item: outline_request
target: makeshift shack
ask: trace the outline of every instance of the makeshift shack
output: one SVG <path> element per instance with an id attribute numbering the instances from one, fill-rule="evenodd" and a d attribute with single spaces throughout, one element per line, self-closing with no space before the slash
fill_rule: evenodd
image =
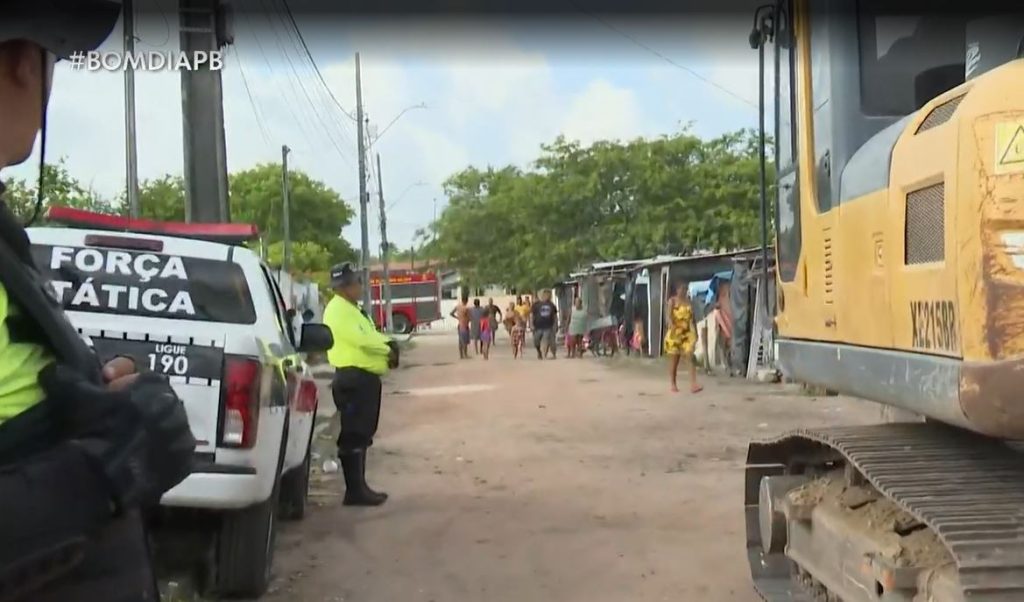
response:
<path id="1" fill-rule="evenodd" d="M 578 278 L 586 274 L 583 273 L 574 273 L 567 279 L 557 283 L 553 288 L 553 300 L 557 305 L 559 320 L 560 330 L 564 333 L 566 329 L 574 300 L 579 294 L 579 282 Z"/>
<path id="2" fill-rule="evenodd" d="M 626 321 L 626 337 L 633 338 L 633 320 L 638 320 L 641 326 L 644 343 L 642 351 L 647 355 L 655 357 L 662 355 L 664 334 L 667 327 L 666 307 L 675 282 L 705 283 L 705 297 L 717 275 L 719 280 L 715 284 L 715 299 L 720 298 L 722 281 L 733 268 L 733 258 L 747 256 L 760 249 L 747 249 L 739 251 L 725 253 L 685 256 L 660 256 L 647 260 L 634 268 L 628 287 L 625 314 L 631 318 Z M 705 301 L 701 300 L 694 304 L 695 316 L 700 315 L 702 319 L 707 313 Z"/>
<path id="3" fill-rule="evenodd" d="M 573 274 L 557 288 L 559 297 L 559 310 L 565 325 L 567 323 L 575 297 L 582 297 L 584 310 L 588 316 L 588 324 L 590 329 L 617 327 L 625 315 L 626 295 L 627 284 L 632 277 L 632 271 L 644 260 L 620 260 L 594 263 Z M 565 309 L 563 310 L 563 296 L 565 300 Z"/>
<path id="4" fill-rule="evenodd" d="M 733 272 L 730 270 L 717 273 L 709 280 L 690 284 L 690 292 L 698 334 L 698 340 L 695 354 L 699 365 L 710 371 L 727 370 L 731 368 L 730 358 L 731 322 L 731 308 L 729 292 Z"/>
<path id="5" fill-rule="evenodd" d="M 751 363 L 750 358 L 751 350 L 757 348 L 761 334 L 755 331 L 755 310 L 757 306 L 758 283 L 765 277 L 760 252 L 736 256 L 733 261 L 733 276 L 729 292 L 730 319 L 733 335 L 730 342 L 731 373 L 736 376 L 746 376 Z M 767 279 L 767 312 L 761 319 L 769 322 L 775 314 L 776 295 L 774 271 L 774 254 L 770 252 Z"/>

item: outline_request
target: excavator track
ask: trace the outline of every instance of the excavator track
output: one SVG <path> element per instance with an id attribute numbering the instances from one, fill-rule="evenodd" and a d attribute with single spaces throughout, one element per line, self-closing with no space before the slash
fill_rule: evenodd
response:
<path id="1" fill-rule="evenodd" d="M 841 599 L 836 595 L 800 585 L 800 568 L 779 549 L 766 551 L 759 525 L 759 486 L 764 476 L 805 474 L 824 466 L 844 466 L 855 469 L 869 484 L 935 533 L 953 559 L 964 600 L 996 602 L 1024 600 L 1024 453 L 1013 445 L 943 425 L 928 423 L 908 423 L 835 428 L 796 430 L 772 440 L 752 443 L 748 450 L 745 499 L 748 555 L 755 588 L 765 601 L 809 601 Z"/>

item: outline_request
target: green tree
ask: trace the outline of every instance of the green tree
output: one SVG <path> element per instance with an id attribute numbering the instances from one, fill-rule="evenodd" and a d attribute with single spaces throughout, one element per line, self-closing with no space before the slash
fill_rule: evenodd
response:
<path id="1" fill-rule="evenodd" d="M 331 264 L 331 255 L 327 249 L 313 242 L 302 241 L 292 243 L 289 271 L 293 273 L 309 274 L 325 271 Z M 268 246 L 267 253 L 267 262 L 275 268 L 282 266 L 284 245 L 283 241 L 278 241 Z"/>
<path id="2" fill-rule="evenodd" d="M 45 221 L 45 211 L 52 206 L 64 206 L 105 213 L 111 213 L 113 209 L 112 204 L 93 191 L 85 187 L 67 171 L 63 157 L 58 163 L 45 165 L 43 173 L 43 188 L 44 198 L 39 217 L 39 221 Z M 31 219 L 36 210 L 38 181 L 29 182 L 21 179 L 12 179 L 6 182 L 5 202 L 15 215 L 24 222 Z"/>
<path id="3" fill-rule="evenodd" d="M 293 267 L 304 272 L 327 271 L 333 263 L 355 260 L 357 255 L 348 242 L 340 237 L 341 229 L 351 222 L 354 212 L 335 191 L 300 171 L 291 171 L 290 176 L 291 234 L 293 242 Z M 263 164 L 229 175 L 230 197 L 233 221 L 256 224 L 269 245 L 269 253 L 273 262 L 275 252 L 280 262 L 282 229 L 281 165 Z M 102 213 L 127 215 L 129 210 L 124 193 L 113 203 L 90 190 L 71 177 L 63 160 L 46 166 L 44 172 L 44 202 L 41 219 L 49 205 L 68 206 Z M 185 188 L 182 176 L 166 175 L 141 182 L 139 194 L 141 215 L 145 218 L 166 221 L 185 221 Z M 22 221 L 28 220 L 36 209 L 36 183 L 14 178 L 8 182 L 4 200 Z"/>
<path id="4" fill-rule="evenodd" d="M 185 196 L 184 181 L 182 177 L 168 174 L 160 178 L 140 182 L 139 193 L 140 211 L 141 217 L 164 221 L 185 221 Z M 123 202 L 120 208 L 122 214 L 127 214 L 128 210 L 127 202 Z"/>
<path id="5" fill-rule="evenodd" d="M 342 228 L 350 222 L 354 213 L 336 192 L 302 172 L 293 170 L 290 174 L 291 237 L 293 242 L 293 267 L 303 272 L 326 271 L 333 263 L 355 259 L 356 255 L 351 246 L 339 236 Z M 232 221 L 255 224 L 267 242 L 270 260 L 280 262 L 283 232 L 282 220 L 283 214 L 281 179 L 281 166 L 277 164 L 262 164 L 254 168 L 231 174 L 229 180 Z M 158 179 L 144 181 L 140 187 L 140 203 L 143 216 L 152 219 L 182 221 L 185 216 L 185 192 L 183 178 L 168 175 Z M 306 257 L 317 260 L 319 264 L 302 264 Z"/>
<path id="6" fill-rule="evenodd" d="M 641 258 L 661 253 L 689 253 L 700 250 L 734 249 L 759 244 L 759 169 L 756 133 L 745 129 L 704 141 L 685 130 L 673 135 L 622 142 L 600 141 L 587 146 L 560 138 L 542 147 L 540 156 L 528 171 L 515 168 L 468 168 L 451 176 L 444 185 L 450 202 L 431 230 L 438 236 L 433 251 L 459 270 L 470 285 L 501 283 L 521 288 L 550 285 L 582 264 L 598 260 Z"/>
<path id="7" fill-rule="evenodd" d="M 354 260 L 357 256 L 352 247 L 341 236 L 341 230 L 351 222 L 355 212 L 340 196 L 337 192 L 300 171 L 291 171 L 289 175 L 290 189 L 290 232 L 293 241 L 313 243 L 328 251 L 329 263 L 322 268 L 327 270 L 331 263 Z M 230 195 L 233 221 L 256 224 L 270 243 L 279 241 L 283 238 L 282 218 L 281 164 L 262 164 L 253 168 L 232 174 L 230 178 Z"/>

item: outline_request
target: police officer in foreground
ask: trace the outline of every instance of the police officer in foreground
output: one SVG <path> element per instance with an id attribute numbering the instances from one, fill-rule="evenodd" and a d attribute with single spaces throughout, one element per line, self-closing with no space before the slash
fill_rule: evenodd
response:
<path id="1" fill-rule="evenodd" d="M 358 271 L 349 262 L 332 267 L 330 278 L 335 295 L 325 307 L 323 321 L 331 330 L 335 344 L 328 352 L 328 361 L 336 370 L 332 385 L 333 398 L 341 418 L 341 430 L 338 440 L 338 447 L 346 488 L 344 505 L 373 506 L 383 504 L 388 494 L 373 491 L 366 483 L 365 476 L 366 451 L 371 445 L 378 426 L 382 389 L 381 376 L 398 364 L 398 348 L 396 343 L 378 331 L 369 316 L 357 306 L 364 286 Z"/>
<path id="2" fill-rule="evenodd" d="M 21 222 L 0 202 L 0 601 L 29 600 L 36 602 L 130 602 L 159 600 L 141 512 L 189 474 L 195 445 L 182 404 L 164 377 L 136 373 L 132 361 L 120 358 L 101 366 L 44 287 L 31 259 L 29 241 Z M 0 6 L 0 168 L 20 163 L 30 155 L 36 137 L 42 130 L 40 172 L 45 158 L 45 113 L 55 61 L 76 52 L 93 50 L 107 37 L 119 17 L 118 3 L 81 0 L 8 0 Z M 44 191 L 40 187 L 35 214 L 41 211 Z"/>

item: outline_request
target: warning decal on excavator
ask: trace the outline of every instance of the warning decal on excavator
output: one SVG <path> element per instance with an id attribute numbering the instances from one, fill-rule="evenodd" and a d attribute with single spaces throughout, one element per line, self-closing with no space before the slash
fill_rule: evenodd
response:
<path id="1" fill-rule="evenodd" d="M 995 165 L 995 173 L 1024 172 L 1024 121 L 998 123 L 996 126 L 995 137 L 996 146 Z"/>

